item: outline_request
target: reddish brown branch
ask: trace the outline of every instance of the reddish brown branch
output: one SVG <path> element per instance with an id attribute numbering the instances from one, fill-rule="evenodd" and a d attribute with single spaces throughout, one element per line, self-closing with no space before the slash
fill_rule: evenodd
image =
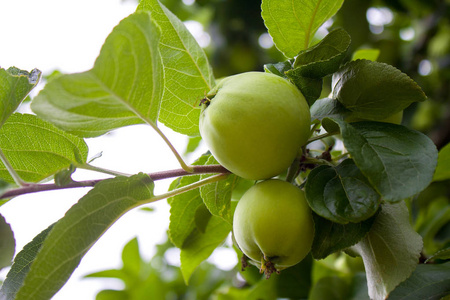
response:
<path id="1" fill-rule="evenodd" d="M 55 183 L 45 184 L 31 184 L 26 186 L 13 189 L 7 191 L 0 195 L 0 199 L 10 198 L 26 194 L 39 192 L 46 191 L 66 189 L 74 188 L 89 187 L 93 187 L 99 182 L 106 179 L 96 179 L 98 180 L 75 181 L 63 186 L 56 185 Z M 193 166 L 194 169 L 191 173 L 181 169 L 170 170 L 152 173 L 148 174 L 153 181 L 183 176 L 199 174 L 224 173 L 231 173 L 221 165 L 208 165 L 206 166 Z"/>

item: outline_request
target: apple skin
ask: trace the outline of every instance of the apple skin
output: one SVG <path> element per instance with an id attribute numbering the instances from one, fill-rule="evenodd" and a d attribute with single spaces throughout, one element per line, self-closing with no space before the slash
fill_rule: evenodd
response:
<path id="1" fill-rule="evenodd" d="M 264 271 L 270 264 L 278 271 L 299 263 L 310 251 L 314 236 L 314 223 L 311 210 L 306 200 L 304 192 L 297 187 L 288 182 L 276 179 L 271 179 L 256 184 L 247 191 L 238 202 L 233 219 L 233 232 L 235 241 L 243 253 L 249 258 L 251 263 L 259 267 Z"/>
<path id="2" fill-rule="evenodd" d="M 288 168 L 297 156 L 300 149 L 306 142 L 310 135 L 311 118 L 308 104 L 299 90 L 287 80 L 273 74 L 261 72 L 247 72 L 225 78 L 207 95 L 212 95 L 209 105 L 204 105 L 200 118 L 200 134 L 217 161 L 234 174 L 247 179 L 258 180 L 270 178 L 280 174 Z"/>

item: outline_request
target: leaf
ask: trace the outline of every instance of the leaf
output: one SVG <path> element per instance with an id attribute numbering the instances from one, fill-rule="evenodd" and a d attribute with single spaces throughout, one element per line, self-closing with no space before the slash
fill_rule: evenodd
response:
<path id="1" fill-rule="evenodd" d="M 232 224 L 233 212 L 231 209 L 231 204 L 232 192 L 239 181 L 239 177 L 235 175 L 229 175 L 226 179 L 210 184 L 200 187 L 200 194 L 206 206 L 210 212 L 214 215 L 222 218 L 230 224 Z M 207 165 L 218 164 L 218 163 L 212 155 L 208 160 Z M 214 174 L 209 174 L 205 175 L 201 175 L 201 179 L 204 179 L 213 175 Z"/>
<path id="2" fill-rule="evenodd" d="M 418 265 L 410 277 L 399 285 L 396 289 L 389 294 L 388 300 L 404 300 L 441 299 L 450 293 L 450 262 L 446 262 L 448 263 L 435 265 L 424 264 Z"/>
<path id="3" fill-rule="evenodd" d="M 312 283 L 312 276 L 313 260 L 310 254 L 299 263 L 282 271 L 280 274 L 273 275 L 269 280 L 274 280 L 277 293 L 277 299 L 281 298 L 300 299 L 306 299 L 309 293 Z"/>
<path id="4" fill-rule="evenodd" d="M 203 49 L 201 48 L 182 22 L 157 0 L 142 0 L 137 9 L 150 12 L 152 19 L 159 27 L 161 31 L 161 38 L 159 42 L 159 47 L 162 63 L 164 75 L 164 90 L 162 98 L 159 120 L 167 126 L 172 129 L 183 134 L 192 135 L 198 135 L 199 131 L 198 127 L 200 111 L 195 105 L 201 99 L 214 87 L 215 83 L 213 73 Z"/>
<path id="5" fill-rule="evenodd" d="M 126 212 L 149 201 L 153 196 L 154 185 L 149 176 L 145 174 L 140 174 L 129 177 L 118 177 L 101 181 L 72 207 L 63 218 L 56 223 L 46 238 L 27 275 L 22 286 L 16 295 L 18 299 L 29 300 L 49 299 L 64 285 L 85 254 L 109 227 Z"/>
<path id="6" fill-rule="evenodd" d="M 265 24 L 268 29 L 269 33 L 272 37 L 277 48 L 287 57 L 291 58 L 295 56 L 302 50 L 306 49 L 311 45 L 314 35 L 320 26 L 334 15 L 342 6 L 343 0 L 301 0 L 297 1 L 279 0 L 262 0 L 262 15 Z"/>
<path id="7" fill-rule="evenodd" d="M 311 291 L 310 296 L 308 299 L 313 300 L 321 300 L 325 299 L 330 300 L 341 300 L 348 299 L 349 289 L 349 285 L 347 281 L 340 277 L 336 276 L 328 276 L 326 277 L 322 277 L 313 287 Z"/>
<path id="8" fill-rule="evenodd" d="M 343 250 L 352 246 L 359 242 L 363 238 L 364 238 L 371 228 L 376 218 L 376 215 L 364 221 L 357 223 L 340 224 L 330 221 L 315 214 L 313 214 L 315 227 L 315 234 L 311 251 L 314 259 L 323 259 L 333 253 Z"/>
<path id="9" fill-rule="evenodd" d="M 450 258 L 450 247 L 443 249 L 439 251 L 427 259 L 426 262 L 430 261 L 431 260 L 449 260 Z"/>
<path id="10" fill-rule="evenodd" d="M 0 270 L 5 267 L 10 266 L 15 252 L 15 243 L 14 234 L 10 226 L 6 221 L 0 213 Z"/>
<path id="11" fill-rule="evenodd" d="M 426 136 L 419 132 L 400 125 L 377 122 L 359 122 L 350 124 L 334 119 L 340 126 L 344 144 L 357 166 L 368 179 L 372 185 L 382 196 L 383 200 L 394 202 L 408 198 L 420 192 L 429 185 L 433 176 L 437 160 L 437 151 L 433 142 Z"/>
<path id="12" fill-rule="evenodd" d="M 450 179 L 450 143 L 449 143 L 440 150 L 438 156 L 438 160 L 436 170 L 433 179 L 433 181 L 440 181 Z"/>
<path id="13" fill-rule="evenodd" d="M 30 72 L 25 71 L 14 67 L 11 67 L 6 70 L 0 67 L 0 128 L 26 97 L 31 90 L 37 85 L 41 76 L 41 71 L 34 69 Z"/>
<path id="14" fill-rule="evenodd" d="M 69 132 L 84 137 L 95 137 L 119 127 L 145 122 L 150 123 L 155 123 L 159 113 L 162 90 L 162 70 L 158 48 L 158 44 L 160 33 L 158 27 L 152 21 L 149 14 L 145 12 L 138 12 L 124 19 L 114 29 L 105 42 L 93 68 L 87 72 L 60 76 L 50 81 L 33 101 L 31 107 L 38 116 L 51 122 Z"/>
<path id="15" fill-rule="evenodd" d="M 306 198 L 311 208 L 319 215 L 331 221 L 338 223 L 345 224 L 349 222 L 357 223 L 367 219 L 376 213 L 380 203 L 380 196 L 373 188 L 355 164 L 352 159 L 346 159 L 339 165 L 335 167 L 323 165 L 313 169 L 309 175 L 305 186 Z"/>
<path id="16" fill-rule="evenodd" d="M 292 59 L 287 61 L 271 64 L 265 64 L 264 67 L 265 72 L 271 73 L 277 75 L 286 79 L 288 79 L 286 74 L 285 73 L 293 68 L 293 64 L 294 60 Z"/>
<path id="17" fill-rule="evenodd" d="M 401 111 L 410 105 L 411 103 L 425 101 L 426 97 L 420 86 L 404 73 L 392 66 L 383 63 L 364 60 L 356 60 L 348 63 L 335 73 L 332 78 L 332 98 L 336 99 L 342 103 L 344 107 L 353 112 L 355 117 L 364 119 L 379 120 L 385 119 L 392 115 Z"/>
<path id="18" fill-rule="evenodd" d="M 204 233 L 195 230 L 182 247 L 180 256 L 181 262 L 181 270 L 184 279 L 187 285 L 192 274 L 199 265 L 212 254 L 212 253 L 225 239 L 231 231 L 231 225 L 221 218 L 220 217 L 212 216 L 206 228 Z"/>
<path id="19" fill-rule="evenodd" d="M 44 230 L 39 234 L 18 253 L 15 258 L 12 266 L 10 270 L 7 275 L 6 279 L 1 287 L 0 292 L 0 299 L 5 300 L 11 300 L 16 299 L 16 295 L 18 291 L 21 287 L 30 269 L 30 267 L 37 255 L 42 246 L 42 245 L 48 234 L 54 225 L 55 224 L 51 224 L 48 228 Z"/>
<path id="20" fill-rule="evenodd" d="M 383 204 L 382 208 L 375 221 L 370 231 L 366 237 L 352 248 L 355 251 L 363 258 L 365 268 L 367 276 L 369 295 L 371 299 L 378 300 L 385 299 L 390 292 L 399 284 L 411 275 L 418 263 L 422 247 L 422 240 L 419 234 L 414 231 L 409 222 L 409 212 L 404 202 L 393 204 Z"/>
<path id="21" fill-rule="evenodd" d="M 71 164 L 84 164 L 87 158 L 88 150 L 87 146 L 83 139 L 71 135 L 40 119 L 33 115 L 16 113 L 10 117 L 0 130 L 0 147 L 8 160 L 14 169 L 23 180 L 30 182 L 38 182 L 63 169 L 69 168 Z M 10 183 L 15 182 L 2 162 L 0 162 L 0 178 Z"/>
<path id="22" fill-rule="evenodd" d="M 171 241 L 176 247 L 181 248 L 185 241 L 196 227 L 196 214 L 198 209 L 203 205 L 203 201 L 200 195 L 200 189 L 194 189 L 169 198 L 168 200 L 170 207 L 169 237 Z M 200 175 L 193 175 L 189 176 L 185 176 L 176 180 L 172 183 L 171 190 L 189 185 L 200 180 Z M 204 155 L 197 160 L 193 165 L 204 165 L 207 161 L 210 155 Z"/>
<path id="23" fill-rule="evenodd" d="M 372 61 L 376 61 L 378 59 L 380 52 L 380 50 L 378 49 L 359 49 L 353 53 L 352 60 L 364 59 Z"/>
<path id="24" fill-rule="evenodd" d="M 314 103 L 310 108 L 311 115 L 311 119 L 314 120 L 314 119 L 321 120 L 325 118 L 333 118 L 344 120 L 346 116 L 352 113 L 344 107 L 340 102 L 334 99 L 330 98 L 324 98 L 316 101 Z"/>

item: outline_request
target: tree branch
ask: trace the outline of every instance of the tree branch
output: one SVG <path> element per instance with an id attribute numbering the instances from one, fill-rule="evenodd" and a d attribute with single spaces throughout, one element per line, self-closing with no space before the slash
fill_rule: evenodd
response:
<path id="1" fill-rule="evenodd" d="M 66 185 L 61 186 L 54 183 L 46 184 L 32 184 L 7 191 L 0 195 L 0 199 L 10 198 L 31 193 L 46 191 L 68 189 L 72 188 L 91 187 L 95 186 L 99 182 L 106 179 L 98 179 L 96 180 L 74 181 Z M 159 172 L 151 173 L 148 174 L 150 178 L 154 181 L 176 177 L 190 175 L 203 174 L 220 173 L 224 174 L 231 173 L 221 165 L 206 165 L 204 166 L 193 166 L 193 172 L 189 172 L 185 170 L 181 169 L 168 170 Z"/>

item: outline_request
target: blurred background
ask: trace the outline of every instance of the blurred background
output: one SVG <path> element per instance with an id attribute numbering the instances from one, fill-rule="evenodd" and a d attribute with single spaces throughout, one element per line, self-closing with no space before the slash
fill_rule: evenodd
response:
<path id="1" fill-rule="evenodd" d="M 213 293 L 226 295 L 230 284 L 240 286 L 256 284 L 250 277 L 243 279 L 236 266 L 238 259 L 229 241 L 196 271 L 189 287 L 185 286 L 179 270 L 178 252 L 167 240 L 169 210 L 165 201 L 161 201 L 145 210 L 132 211 L 119 220 L 100 240 L 85 257 L 72 277 L 54 299 L 96 299 L 131 299 L 208 299 Z M 430 101 L 415 103 L 405 110 L 403 124 L 427 134 L 440 149 L 450 141 L 450 2 L 443 0 L 345 0 L 344 5 L 333 19 L 322 26 L 315 37 L 318 41 L 334 28 L 342 27 L 350 33 L 352 43 L 347 56 L 349 60 L 355 50 L 366 48 L 379 50 L 378 61 L 391 64 L 410 76 L 422 87 Z M 81 0 L 77 1 L 57 0 L 1 0 L 0 5 L 0 66 L 6 68 L 13 66 L 27 70 L 38 68 L 48 77 L 55 71 L 65 73 L 81 72 L 91 68 L 106 37 L 117 23 L 135 10 L 138 1 L 100 0 Z M 183 21 L 206 52 L 217 78 L 254 70 L 262 71 L 264 64 L 285 61 L 284 57 L 275 48 L 260 15 L 261 0 L 160 0 Z M 102 151 L 102 156 L 95 161 L 95 165 L 127 173 L 150 172 L 179 167 L 177 162 L 157 135 L 143 125 L 120 129 L 96 139 L 88 139 L 91 158 Z M 0 207 L 0 212 L 12 226 L 16 236 L 18 251 L 37 234 L 60 218 L 87 190 L 73 190 L 20 197 Z M 449 217 L 438 214 L 449 207 L 449 196 L 448 182 L 436 182 L 410 203 L 415 229 L 425 238 L 425 253 L 431 254 L 449 244 L 450 230 Z M 198 138 L 188 139 L 164 128 L 166 134 L 180 152 L 186 151 L 186 158 L 190 163 L 205 149 Z M 349 270 L 339 265 L 339 257 L 320 262 L 322 271 L 338 275 Z M 99 178 L 99 174 L 77 171 L 73 179 Z M 157 194 L 166 191 L 170 181 L 157 183 Z M 330 80 L 324 80 L 323 95 L 329 95 Z M 104 279 L 84 278 L 84 276 L 95 272 Z M 4 279 L 7 270 L 0 273 L 0 280 Z M 46 83 L 44 78 L 38 89 Z M 21 110 L 27 111 L 26 104 Z M 138 298 L 143 295 L 149 298 Z"/>

